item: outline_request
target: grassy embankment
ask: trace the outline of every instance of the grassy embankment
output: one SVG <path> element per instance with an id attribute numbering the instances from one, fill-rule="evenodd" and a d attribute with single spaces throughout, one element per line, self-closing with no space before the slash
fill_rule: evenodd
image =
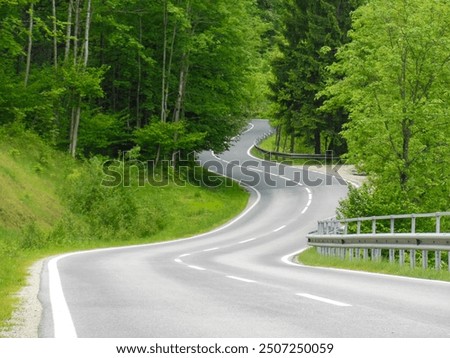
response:
<path id="1" fill-rule="evenodd" d="M 136 177 L 129 187 L 119 186 L 112 188 L 99 185 L 104 175 L 101 169 L 101 159 L 83 163 L 75 161 L 67 155 L 50 148 L 34 135 L 21 130 L 0 128 L 0 330 L 6 328 L 14 308 L 19 303 L 16 294 L 26 281 L 28 267 L 36 260 L 59 253 L 103 247 L 149 243 L 185 237 L 207 231 L 229 220 L 245 208 L 249 194 L 226 178 L 208 176 L 218 186 L 212 187 L 205 184 L 191 184 L 181 185 L 180 181 L 163 186 L 146 185 L 138 186 Z"/>

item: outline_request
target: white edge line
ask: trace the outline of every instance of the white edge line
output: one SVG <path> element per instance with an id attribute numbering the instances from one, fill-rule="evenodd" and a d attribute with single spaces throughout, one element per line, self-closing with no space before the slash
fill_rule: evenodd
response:
<path id="1" fill-rule="evenodd" d="M 77 338 L 77 335 L 69 309 L 66 302 L 57 265 L 59 260 L 71 255 L 73 254 L 68 254 L 51 259 L 48 263 L 49 283 L 49 291 L 54 329 L 54 338 Z"/>
<path id="2" fill-rule="evenodd" d="M 240 281 L 248 283 L 256 283 L 256 281 L 247 279 L 234 276 L 226 276 L 227 278 Z"/>
<path id="3" fill-rule="evenodd" d="M 281 261 L 286 264 L 292 266 L 299 268 L 305 268 L 315 270 L 342 272 L 353 274 L 379 277 L 388 278 L 393 280 L 412 281 L 431 284 L 438 284 L 447 286 L 450 285 L 450 282 L 437 280 L 428 279 L 424 279 L 412 277 L 393 275 L 371 272 L 344 269 L 327 267 L 305 265 L 293 260 L 297 256 L 310 248 L 311 247 L 305 247 L 301 249 L 286 255 L 281 258 Z"/>
<path id="4" fill-rule="evenodd" d="M 241 133 L 241 135 L 246 133 L 249 132 L 254 129 L 255 125 L 253 123 L 249 123 L 250 127 L 249 129 L 248 127 L 248 129 Z"/>
<path id="5" fill-rule="evenodd" d="M 298 293 L 295 295 L 302 297 L 310 299 L 337 306 L 342 307 L 351 307 L 352 305 L 345 303 L 333 300 L 326 298 L 313 295 L 305 293 Z"/>

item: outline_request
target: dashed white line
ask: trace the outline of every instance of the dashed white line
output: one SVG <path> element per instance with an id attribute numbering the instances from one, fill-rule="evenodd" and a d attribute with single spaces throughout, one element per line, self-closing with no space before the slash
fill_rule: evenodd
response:
<path id="1" fill-rule="evenodd" d="M 176 263 L 182 264 L 183 263 L 181 259 L 179 258 L 178 258 L 174 260 Z"/>
<path id="2" fill-rule="evenodd" d="M 216 248 L 212 248 L 203 250 L 203 252 L 207 252 L 219 250 L 221 248 L 218 247 L 214 247 Z"/>
<path id="3" fill-rule="evenodd" d="M 333 300 L 317 296 L 308 294 L 306 293 L 298 293 L 295 295 L 299 296 L 313 300 L 314 300 L 329 304 L 342 307 L 351 307 L 351 305 L 349 304 Z"/>
<path id="4" fill-rule="evenodd" d="M 252 238 L 247 240 L 241 241 L 240 240 L 239 244 L 242 244 L 250 242 L 256 240 L 256 238 Z"/>
<path id="5" fill-rule="evenodd" d="M 243 278 L 234 276 L 226 276 L 227 278 L 240 281 L 248 283 L 256 283 L 256 281 Z"/>
<path id="6" fill-rule="evenodd" d="M 284 225 L 278 228 L 273 231 L 275 233 L 280 231 L 284 229 L 285 227 L 286 229 L 286 225 Z"/>
<path id="7" fill-rule="evenodd" d="M 183 254 L 178 257 L 181 258 L 186 257 L 192 255 L 188 253 L 189 254 Z"/>
<path id="8" fill-rule="evenodd" d="M 309 206 L 307 206 L 302 210 L 301 214 L 305 214 L 306 212 L 309 208 Z"/>
<path id="9" fill-rule="evenodd" d="M 192 265 L 188 265 L 187 267 L 189 267 L 189 268 L 201 271 L 204 271 L 207 270 L 201 267 Z"/>

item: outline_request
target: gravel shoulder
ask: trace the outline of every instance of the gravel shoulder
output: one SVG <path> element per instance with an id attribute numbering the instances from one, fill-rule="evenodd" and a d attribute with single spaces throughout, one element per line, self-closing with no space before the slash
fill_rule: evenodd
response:
<path id="1" fill-rule="evenodd" d="M 40 260 L 32 265 L 29 269 L 29 274 L 27 278 L 27 285 L 18 292 L 19 302 L 18 307 L 13 314 L 8 328 L 4 331 L 0 331 L 0 337 L 9 338 L 38 338 L 38 329 L 41 318 L 42 311 L 42 307 L 38 299 L 38 295 L 40 286 L 40 277 L 44 260 Z"/>

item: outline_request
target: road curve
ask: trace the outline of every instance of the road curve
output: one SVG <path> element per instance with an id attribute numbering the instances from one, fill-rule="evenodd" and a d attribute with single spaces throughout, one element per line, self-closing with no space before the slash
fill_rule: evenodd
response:
<path id="1" fill-rule="evenodd" d="M 41 337 L 106 337 L 161 338 L 292 337 L 450 337 L 450 284 L 437 282 L 338 270 L 305 267 L 293 264 L 289 257 L 306 246 L 305 235 L 315 227 L 316 221 L 333 215 L 338 202 L 347 192 L 346 186 L 337 180 L 315 173 L 308 173 L 290 167 L 272 166 L 250 156 L 249 149 L 257 138 L 270 130 L 267 121 L 256 120 L 226 153 L 217 156 L 212 153 L 203 153 L 200 159 L 205 166 L 228 175 L 248 186 L 251 196 L 247 210 L 236 219 L 211 233 L 188 239 L 168 243 L 85 252 L 54 258 L 48 261 L 42 275 L 40 297 L 44 310 L 39 332 Z"/>

